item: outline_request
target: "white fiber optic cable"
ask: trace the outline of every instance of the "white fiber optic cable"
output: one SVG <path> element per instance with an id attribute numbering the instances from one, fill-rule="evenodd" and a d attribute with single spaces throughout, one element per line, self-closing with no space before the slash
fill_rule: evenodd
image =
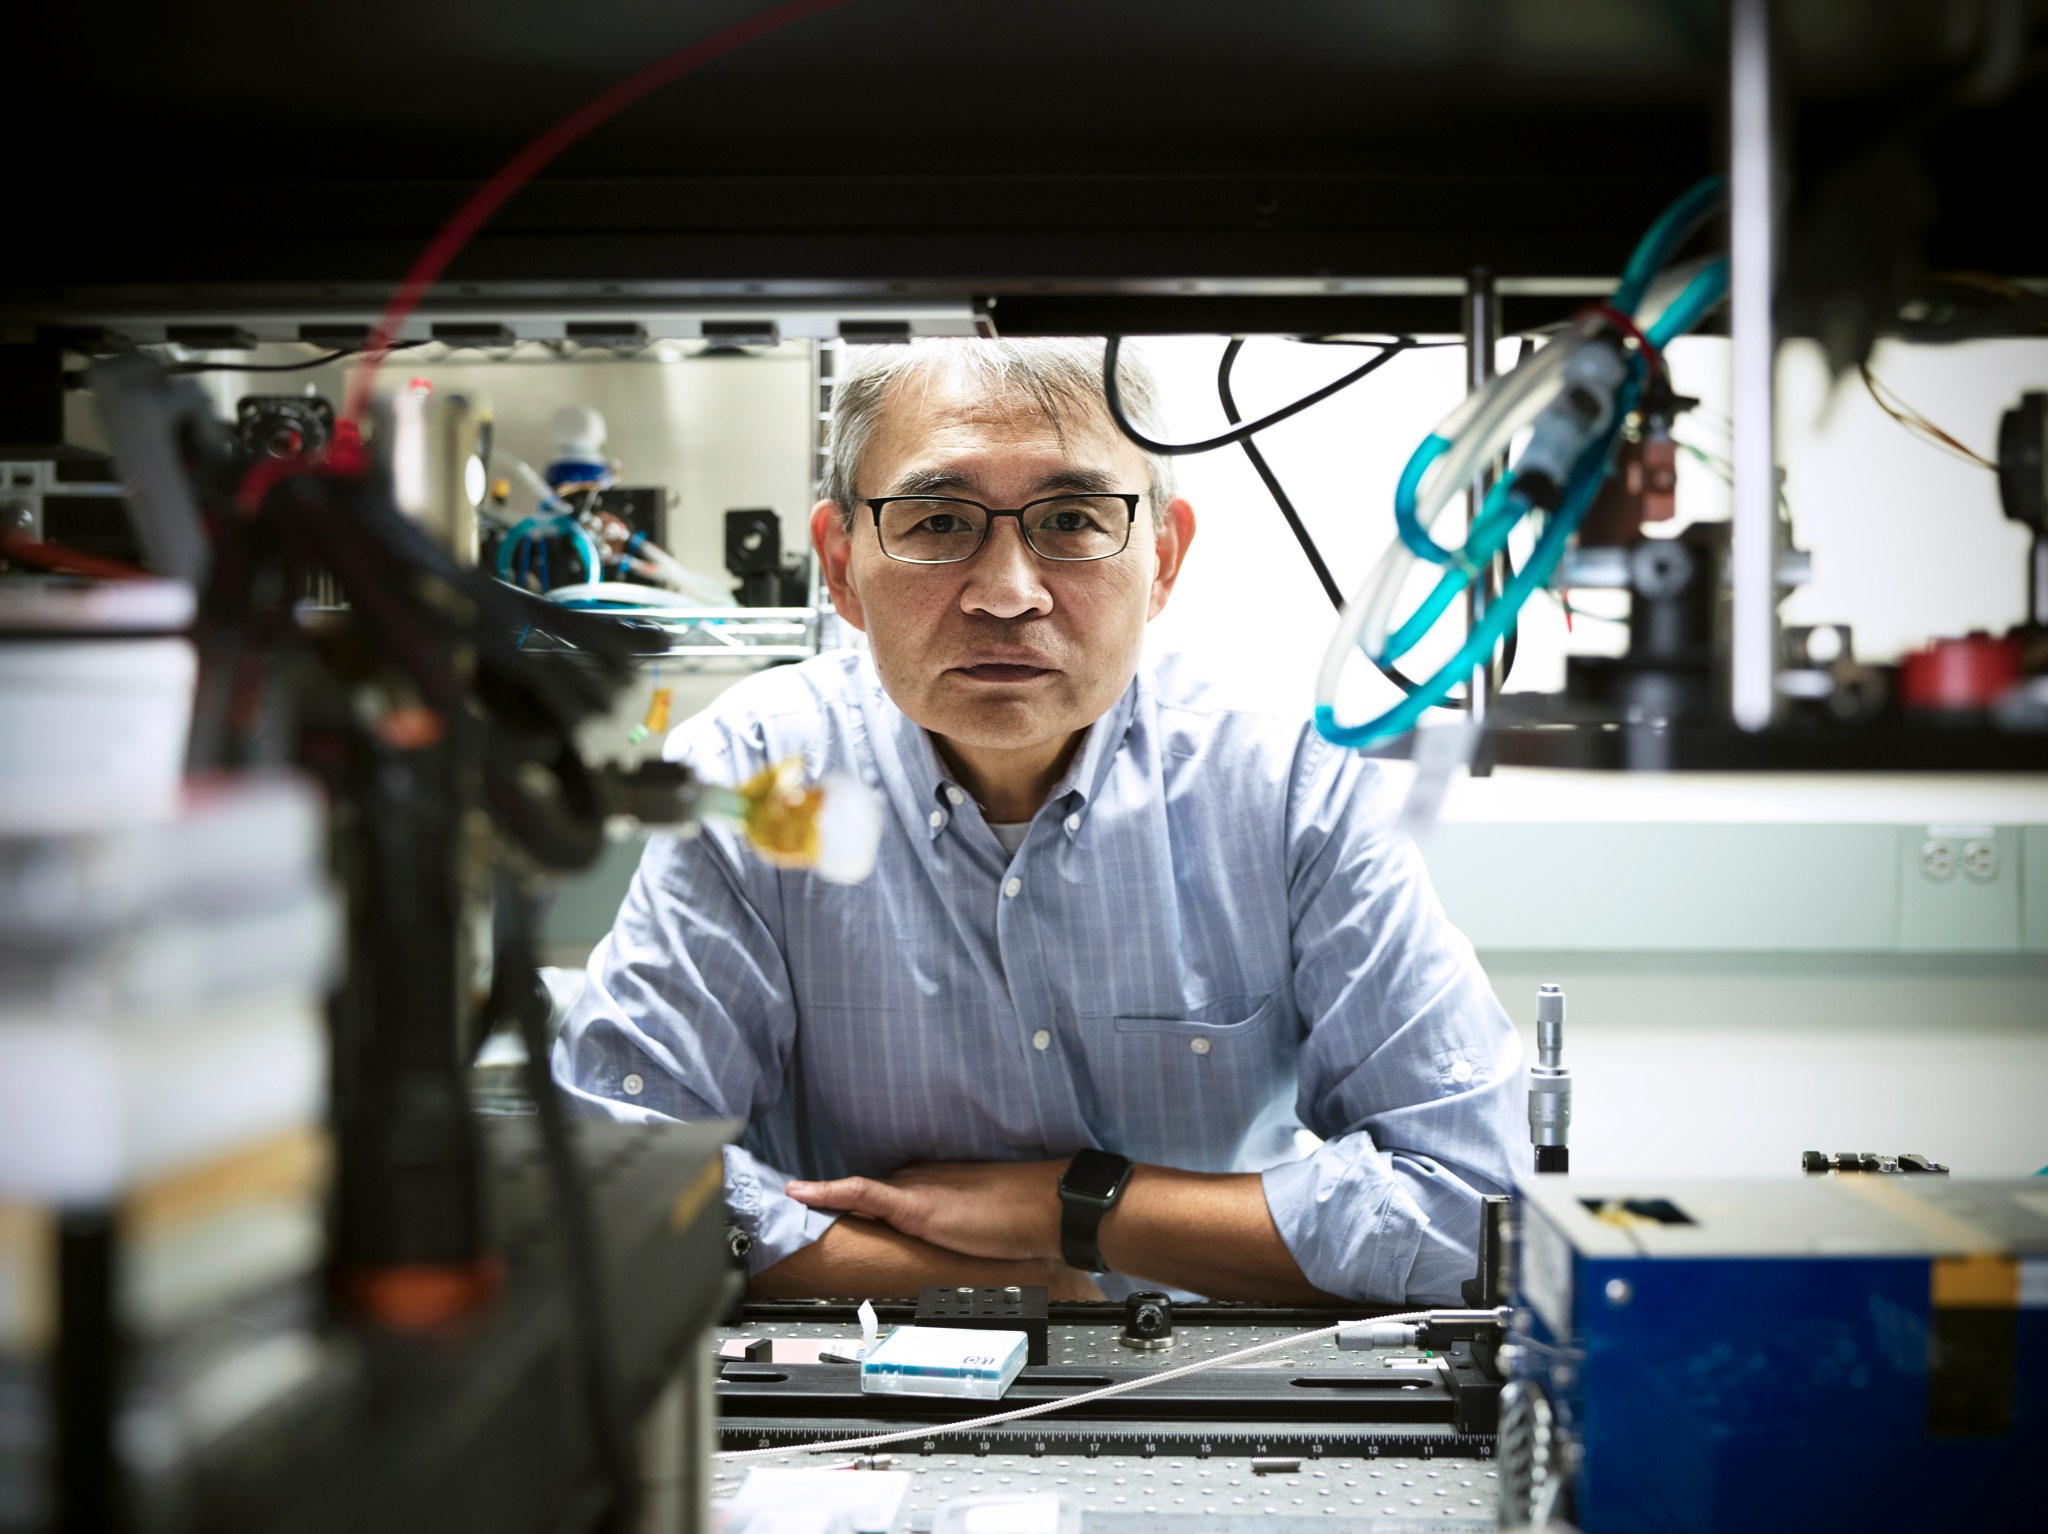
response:
<path id="1" fill-rule="evenodd" d="M 962 1433 L 1035 1417 L 1099 1401 L 1287 1348 L 1308 1341 L 1335 1336 L 1351 1327 L 1427 1321 L 1430 1311 L 1416 1311 L 1378 1318 L 1371 1322 L 1350 1321 L 1287 1337 L 1075 1395 L 973 1419 L 865 1436 L 754 1450 L 725 1451 L 712 1455 L 716 1461 L 741 1461 L 787 1455 L 875 1448 L 945 1434 Z"/>
<path id="2" fill-rule="evenodd" d="M 1561 381 L 1563 367 L 1591 334 L 1590 325 L 1567 332 L 1510 372 L 1498 376 L 1484 389 L 1469 397 L 1475 409 L 1455 411 L 1433 433 L 1451 444 L 1432 466 L 1416 494 L 1416 517 L 1426 528 L 1455 496 L 1467 489 L 1482 465 L 1503 447 L 1549 403 Z"/>

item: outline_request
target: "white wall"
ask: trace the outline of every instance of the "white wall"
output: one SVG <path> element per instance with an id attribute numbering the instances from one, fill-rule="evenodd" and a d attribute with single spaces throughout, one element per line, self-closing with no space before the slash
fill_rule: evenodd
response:
<path id="1" fill-rule="evenodd" d="M 2048 966 L 2038 957 L 1703 955 L 1493 954 L 1482 955 L 1490 980 L 1534 1058 L 1534 995 L 1541 982 L 1561 983 L 1567 994 L 1567 1061 L 1574 1074 L 1573 1170 L 1601 1174 L 1796 1175 L 1801 1150 L 1927 1153 L 1965 1175 L 2030 1175 L 2048 1165 Z"/>

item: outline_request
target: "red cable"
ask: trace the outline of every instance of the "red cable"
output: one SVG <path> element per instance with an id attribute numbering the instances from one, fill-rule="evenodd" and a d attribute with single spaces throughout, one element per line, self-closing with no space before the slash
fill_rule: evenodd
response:
<path id="1" fill-rule="evenodd" d="M 606 91 L 526 145 L 474 193 L 439 230 L 407 272 L 369 340 L 364 357 L 352 373 L 345 408 L 324 465 L 347 472 L 360 465 L 360 423 L 378 367 L 400 328 L 455 256 L 512 195 L 572 145 L 624 109 L 679 78 L 760 37 L 845 4 L 849 0 L 789 0 L 642 69 Z"/>
<path id="2" fill-rule="evenodd" d="M 148 578 L 150 572 L 134 565 L 72 548 L 41 542 L 18 530 L 10 530 L 0 537 L 0 556 L 40 568 L 101 579 L 123 580 Z"/>
<path id="3" fill-rule="evenodd" d="M 1608 303 L 1602 302 L 1586 306 L 1580 313 L 1600 318 L 1634 340 L 1647 360 L 1649 372 L 1652 376 L 1663 368 L 1663 360 L 1660 350 L 1653 344 L 1631 316 Z"/>

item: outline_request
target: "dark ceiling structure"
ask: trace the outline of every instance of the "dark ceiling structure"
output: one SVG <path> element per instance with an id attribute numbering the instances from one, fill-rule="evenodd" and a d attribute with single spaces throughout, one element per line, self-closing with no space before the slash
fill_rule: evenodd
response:
<path id="1" fill-rule="evenodd" d="M 895 295 L 1000 300 L 1007 328 L 1230 328 L 1211 321 L 1352 301 L 1389 323 L 1453 325 L 1455 300 L 1429 284 L 1482 268 L 1532 286 L 1608 276 L 1656 210 L 1719 163 L 1725 48 L 1717 0 L 1296 0 L 1258 5 L 1185 0 L 850 0 L 736 50 L 599 128 L 519 193 L 458 257 L 439 296 L 487 302 Z M 9 113 L 21 125 L 8 180 L 16 233 L 0 256 L 0 312 L 20 323 L 91 308 L 333 303 L 376 298 L 475 184 L 532 136 L 647 62 L 769 7 L 760 0 L 459 4 L 369 0 L 346 6 L 139 3 L 64 7 Z M 2048 138 L 2043 6 L 1990 0 L 1782 0 L 1778 9 L 1794 246 L 1806 219 L 1912 266 L 2037 275 L 2047 270 L 2034 195 L 2014 193 Z"/>

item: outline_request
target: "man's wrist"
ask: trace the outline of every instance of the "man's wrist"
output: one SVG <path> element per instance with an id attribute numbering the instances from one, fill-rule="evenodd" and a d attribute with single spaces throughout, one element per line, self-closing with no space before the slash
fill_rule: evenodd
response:
<path id="1" fill-rule="evenodd" d="M 1132 1268 L 1137 1256 L 1130 1250 L 1127 1239 L 1134 1227 L 1143 1221 L 1142 1211 L 1133 1213 L 1133 1197 L 1137 1197 L 1141 1205 L 1156 1168 L 1134 1163 L 1121 1196 L 1115 1206 L 1105 1214 L 1097 1230 L 1097 1247 L 1110 1272 L 1137 1277 Z"/>
<path id="2" fill-rule="evenodd" d="M 1085 1273 L 1110 1272 L 1110 1266 L 1100 1253 L 1099 1232 L 1104 1219 L 1116 1209 L 1136 1166 L 1127 1156 L 1094 1148 L 1085 1148 L 1074 1155 L 1060 1181 L 1061 1214 L 1060 1255 L 1066 1264 Z"/>

